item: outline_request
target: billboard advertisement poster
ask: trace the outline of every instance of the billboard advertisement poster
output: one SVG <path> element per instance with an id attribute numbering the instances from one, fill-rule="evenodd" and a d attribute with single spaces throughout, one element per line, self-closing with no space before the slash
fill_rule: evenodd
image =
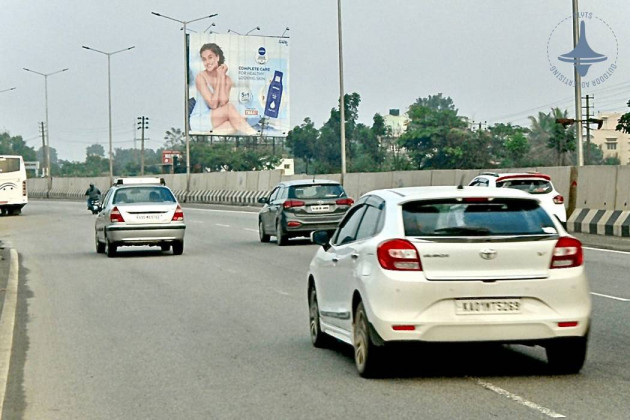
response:
<path id="1" fill-rule="evenodd" d="M 268 136 L 285 137 L 290 129 L 289 112 L 289 39 L 281 37 L 249 36 L 230 34 L 191 33 L 189 37 L 189 51 L 188 56 L 190 131 L 191 135 L 242 136 Z"/>

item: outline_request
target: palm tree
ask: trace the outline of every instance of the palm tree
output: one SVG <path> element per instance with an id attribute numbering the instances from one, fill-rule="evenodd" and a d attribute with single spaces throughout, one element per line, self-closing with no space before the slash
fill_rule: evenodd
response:
<path id="1" fill-rule="evenodd" d="M 529 138 L 531 145 L 531 152 L 542 165 L 550 165 L 563 166 L 568 164 L 569 160 L 569 153 L 575 149 L 575 131 L 574 127 L 569 127 L 565 128 L 562 124 L 556 122 L 557 119 L 566 119 L 568 115 L 568 111 L 563 111 L 558 108 L 552 108 L 550 113 L 538 112 L 538 118 L 530 116 L 531 125 L 530 129 Z M 549 149 L 553 149 L 554 153 L 549 155 Z"/>

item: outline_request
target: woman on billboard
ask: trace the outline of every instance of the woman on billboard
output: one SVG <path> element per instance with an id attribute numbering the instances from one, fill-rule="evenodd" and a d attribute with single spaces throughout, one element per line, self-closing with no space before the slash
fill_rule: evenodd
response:
<path id="1" fill-rule="evenodd" d="M 257 131 L 252 128 L 229 100 L 232 81 L 227 73 L 228 69 L 222 49 L 216 43 L 207 43 L 201 47 L 200 54 L 204 69 L 198 73 L 195 79 L 196 89 L 203 100 L 197 100 L 192 116 L 210 119 L 202 123 L 203 131 L 208 131 L 215 135 L 257 135 Z"/>

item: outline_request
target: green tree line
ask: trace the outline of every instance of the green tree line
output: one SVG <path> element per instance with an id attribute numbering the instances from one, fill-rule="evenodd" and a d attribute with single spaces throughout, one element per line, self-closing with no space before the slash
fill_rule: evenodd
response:
<path id="1" fill-rule="evenodd" d="M 557 108 L 529 117 L 529 128 L 499 122 L 493 125 L 475 124 L 467 117 L 460 115 L 452 99 L 441 93 L 418 99 L 408 107 L 406 128 L 400 136 L 394 136 L 385 123 L 385 118 L 378 113 L 373 116 L 371 126 L 358 122 L 361 98 L 358 92 L 344 95 L 344 105 L 347 172 L 371 172 L 422 169 L 461 169 L 575 165 L 577 161 L 575 125 L 561 125 L 557 120 L 567 118 L 568 112 Z M 329 119 L 318 129 L 309 117 L 289 132 L 285 141 L 263 137 L 236 137 L 190 136 L 190 163 L 192 172 L 261 170 L 275 168 L 284 156 L 296 159 L 296 173 L 339 173 L 341 166 L 341 113 L 338 105 L 330 110 Z M 177 128 L 172 128 L 165 133 L 163 147 L 156 150 L 144 149 L 144 174 L 177 173 L 186 172 L 184 132 Z M 50 148 L 52 176 L 105 176 L 109 174 L 109 162 L 102 145 L 96 144 L 87 147 L 84 162 L 75 162 L 58 159 L 56 149 Z M 116 148 L 113 157 L 114 175 L 119 176 L 140 175 L 142 158 L 138 149 Z M 21 136 L 13 136 L 0 132 L 0 154 L 21 154 L 26 161 L 44 161 L 43 148 L 35 149 L 26 145 Z M 620 164 L 617 158 L 604 159 L 602 149 L 589 142 L 585 142 L 585 164 Z M 163 150 L 180 151 L 182 158 L 172 165 L 163 165 L 161 159 Z M 619 119 L 616 130 L 630 134 L 630 111 Z"/>

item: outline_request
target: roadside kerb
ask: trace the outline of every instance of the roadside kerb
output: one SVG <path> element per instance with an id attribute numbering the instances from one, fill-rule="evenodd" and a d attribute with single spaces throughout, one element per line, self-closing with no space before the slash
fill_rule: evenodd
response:
<path id="1" fill-rule="evenodd" d="M 11 248 L 9 252 L 10 257 L 8 279 L 6 287 L 2 312 L 0 315 L 0 419 L 2 416 L 3 406 L 5 398 L 7 386 L 13 342 L 13 335 L 15 324 L 18 290 L 18 277 L 19 263 L 17 251 Z"/>

